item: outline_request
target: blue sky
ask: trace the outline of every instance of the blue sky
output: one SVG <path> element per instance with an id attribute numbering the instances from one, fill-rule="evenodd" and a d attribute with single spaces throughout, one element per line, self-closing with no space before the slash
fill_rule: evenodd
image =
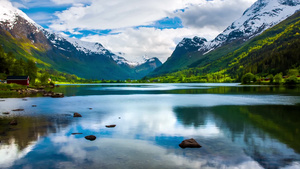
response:
<path id="1" fill-rule="evenodd" d="M 132 61 L 141 61 L 143 56 L 152 57 L 157 57 L 164 62 L 172 53 L 178 43 L 185 37 L 199 36 L 211 40 L 220 33 L 235 20 L 241 16 L 244 10 L 251 6 L 255 0 L 170 0 L 113 0 L 111 1 L 103 0 L 11 0 L 14 6 L 20 9 L 36 22 L 42 26 L 54 32 L 60 33 L 67 36 L 78 38 L 85 41 L 98 42 L 108 49 L 115 53 L 121 52 L 125 53 L 124 57 Z"/>

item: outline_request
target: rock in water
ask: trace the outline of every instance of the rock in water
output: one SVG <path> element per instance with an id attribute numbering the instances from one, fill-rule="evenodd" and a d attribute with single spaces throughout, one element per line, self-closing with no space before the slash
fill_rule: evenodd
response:
<path id="1" fill-rule="evenodd" d="M 187 139 L 181 142 L 179 145 L 181 148 L 198 148 L 203 147 L 197 143 L 196 140 L 195 141 L 192 137 L 191 139 Z"/>
<path id="2" fill-rule="evenodd" d="M 18 124 L 17 120 L 13 120 L 8 124 L 13 125 L 17 125 Z"/>
<path id="3" fill-rule="evenodd" d="M 82 115 L 78 113 L 74 113 L 73 117 L 82 117 Z"/>
<path id="4" fill-rule="evenodd" d="M 24 111 L 24 109 L 13 109 L 15 110 L 11 110 L 14 111 Z"/>
<path id="5" fill-rule="evenodd" d="M 112 128 L 116 127 L 116 125 L 106 125 L 107 128 Z"/>
<path id="6" fill-rule="evenodd" d="M 90 136 L 85 136 L 85 139 L 92 141 L 96 140 L 96 136 L 92 135 L 88 135 Z"/>

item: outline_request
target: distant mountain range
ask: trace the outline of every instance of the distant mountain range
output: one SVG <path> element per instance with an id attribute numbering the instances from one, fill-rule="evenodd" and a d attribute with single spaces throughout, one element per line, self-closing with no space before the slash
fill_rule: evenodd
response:
<path id="1" fill-rule="evenodd" d="M 11 2 L 4 1 L 0 1 L 0 43 L 6 52 L 12 51 L 17 58 L 30 59 L 34 60 L 37 63 L 38 67 L 49 69 L 53 69 L 71 74 L 74 74 L 80 77 L 90 79 L 108 79 L 113 80 L 136 79 L 140 79 L 162 64 L 157 58 L 153 58 L 145 59 L 145 63 L 137 63 L 131 62 L 120 56 L 113 53 L 106 49 L 99 43 L 84 42 L 74 38 L 68 38 L 48 31 L 37 24 L 24 13 L 20 10 L 12 6 Z"/>
<path id="2" fill-rule="evenodd" d="M 157 58 L 147 58 L 144 63 L 139 63 L 131 62 L 127 60 L 119 54 L 115 54 L 105 48 L 99 43 L 84 42 L 77 39 L 64 37 L 48 31 L 37 24 L 24 13 L 18 9 L 12 6 L 10 2 L 4 1 L 0 1 L 0 43 L 6 52 L 12 51 L 17 58 L 30 59 L 34 60 L 40 68 L 52 69 L 90 79 L 109 79 L 113 80 L 136 79 L 140 79 L 145 76 L 150 77 L 156 77 L 165 76 L 173 73 L 174 76 L 181 74 L 188 76 L 222 72 L 238 78 L 245 72 L 260 73 L 276 73 L 285 71 L 290 67 L 296 67 L 300 65 L 299 51 L 299 20 L 300 0 L 259 0 L 247 9 L 239 19 L 235 21 L 213 40 L 209 41 L 202 37 L 184 38 L 177 46 L 172 54 L 163 65 Z"/>
<path id="3" fill-rule="evenodd" d="M 153 77 L 186 69 L 193 67 L 199 67 L 207 65 L 240 48 L 248 41 L 261 34 L 268 29 L 271 28 L 295 13 L 300 9 L 300 0 L 259 0 L 247 9 L 239 19 L 235 21 L 220 34 L 216 38 L 211 41 L 207 41 L 205 38 L 195 37 L 191 39 L 189 38 L 184 38 L 177 46 L 175 50 L 165 63 L 154 71 L 148 75 Z"/>

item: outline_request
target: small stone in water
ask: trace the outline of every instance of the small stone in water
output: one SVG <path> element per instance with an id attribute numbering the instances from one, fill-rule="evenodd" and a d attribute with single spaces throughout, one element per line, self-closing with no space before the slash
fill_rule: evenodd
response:
<path id="1" fill-rule="evenodd" d="M 106 125 L 107 128 L 113 128 L 117 125 Z"/>
<path id="2" fill-rule="evenodd" d="M 73 117 L 82 117 L 82 115 L 78 113 L 74 113 Z"/>
<path id="3" fill-rule="evenodd" d="M 13 120 L 8 124 L 13 125 L 17 125 L 18 124 L 17 120 Z"/>
<path id="4" fill-rule="evenodd" d="M 85 139 L 92 141 L 96 140 L 96 136 L 92 135 L 88 135 L 90 136 L 85 136 Z"/>

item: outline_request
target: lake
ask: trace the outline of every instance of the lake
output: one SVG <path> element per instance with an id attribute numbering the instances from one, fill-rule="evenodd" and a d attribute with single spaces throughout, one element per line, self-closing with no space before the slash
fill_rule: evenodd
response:
<path id="1" fill-rule="evenodd" d="M 243 86 L 236 84 L 206 84 L 114 84 L 62 85 L 54 90 L 65 94 L 64 98 L 37 97 L 19 98 L 2 98 L 0 102 L 0 168 L 120 168 L 137 169 L 144 168 L 164 168 L 168 169 L 185 168 L 300 168 L 300 87 L 289 88 L 274 86 Z M 203 147 L 199 148 L 180 148 L 179 145 L 183 140 L 193 138 Z M 98 138 L 93 141 L 85 140 L 86 135 L 94 135 Z M 15 118 L 19 124 L 14 126 L 7 124 Z M 76 111 L 83 116 L 77 119 L 72 116 Z M 116 124 L 115 128 L 106 128 L 105 125 Z M 11 111 L 14 109 L 24 109 L 24 111 Z M 10 114 L 1 114 L 4 112 L 10 112 Z"/>

